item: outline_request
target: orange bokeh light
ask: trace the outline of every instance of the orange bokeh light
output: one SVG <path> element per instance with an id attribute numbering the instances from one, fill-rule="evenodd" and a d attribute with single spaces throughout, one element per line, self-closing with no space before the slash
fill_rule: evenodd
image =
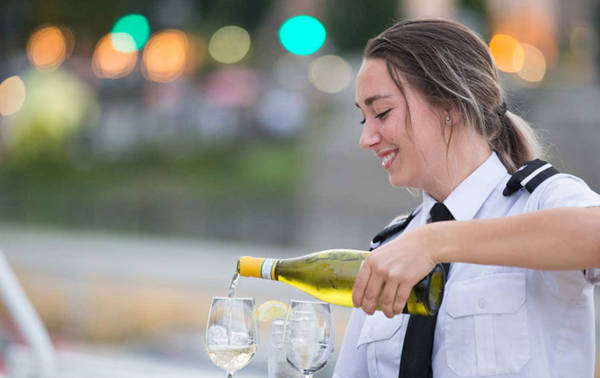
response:
<path id="1" fill-rule="evenodd" d="M 548 67 L 552 67 L 557 63 L 558 55 L 557 25 L 555 20 L 560 19 L 552 13 L 552 7 L 545 6 L 543 2 L 522 2 L 516 1 L 500 7 L 492 23 L 493 33 L 517 36 L 520 43 L 525 43 L 534 46 L 540 50 L 545 57 Z M 502 1 L 497 3 L 504 4 Z"/>
<path id="2" fill-rule="evenodd" d="M 65 59 L 67 54 L 67 43 L 64 35 L 60 28 L 55 26 L 47 26 L 39 29 L 32 34 L 29 39 L 27 45 L 27 54 L 30 61 L 34 66 L 40 70 L 52 70 L 60 66 Z"/>
<path id="3" fill-rule="evenodd" d="M 137 61 L 137 51 L 127 52 L 123 52 L 115 49 L 112 43 L 111 35 L 107 34 L 99 41 L 95 49 L 92 60 L 92 68 L 95 75 L 101 78 L 109 78 L 114 79 L 123 77 L 132 72 Z"/>
<path id="4" fill-rule="evenodd" d="M 519 42 L 514 38 L 508 35 L 502 34 L 497 34 L 492 37 L 489 45 L 490 51 L 499 70 L 512 73 L 517 72 L 520 68 L 517 61 L 514 59 L 515 53 L 519 47 Z"/>
<path id="5" fill-rule="evenodd" d="M 170 82 L 175 80 L 181 76 L 185 70 L 188 64 L 189 48 L 189 42 L 186 34 L 178 30 L 170 29 L 157 33 L 151 37 L 144 48 L 142 61 L 143 61 L 142 73 L 147 79 L 158 82 Z"/>
<path id="6" fill-rule="evenodd" d="M 66 47 L 66 54 L 65 59 L 68 59 L 70 57 L 74 50 L 75 44 L 75 36 L 72 30 L 68 27 L 63 25 L 58 26 L 64 38 Z"/>
<path id="7" fill-rule="evenodd" d="M 22 79 L 18 76 L 12 76 L 0 83 L 0 115 L 7 116 L 15 113 L 20 110 L 25 101 L 26 93 L 26 89 Z"/>

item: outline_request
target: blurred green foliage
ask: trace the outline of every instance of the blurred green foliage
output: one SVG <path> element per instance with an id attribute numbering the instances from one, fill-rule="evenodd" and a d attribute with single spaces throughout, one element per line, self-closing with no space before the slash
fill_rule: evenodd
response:
<path id="1" fill-rule="evenodd" d="M 40 163 L 44 165 L 57 163 L 60 164 L 68 159 L 68 137 L 63 134 L 56 133 L 44 122 L 40 119 L 28 124 L 26 129 L 21 132 L 14 139 L 9 147 L 10 159 L 11 164 L 25 168 L 32 163 Z"/>
<path id="2" fill-rule="evenodd" d="M 199 149 L 194 153 L 181 154 L 156 146 L 145 146 L 119 158 L 86 157 L 78 155 L 75 159 L 64 153 L 65 149 L 55 150 L 53 146 L 41 151 L 37 159 L 17 160 L 6 160 L 0 175 L 0 218 L 8 221 L 133 232 L 148 232 L 178 235 L 252 240 L 256 239 L 265 241 L 265 236 L 257 232 L 245 230 L 253 227 L 241 223 L 252 222 L 252 217 L 256 217 L 256 224 L 267 223 L 266 230 L 278 222 L 287 227 L 293 219 L 294 202 L 299 176 L 299 150 L 295 142 L 250 141 L 231 148 Z M 270 243 L 286 243 L 286 236 L 282 229 L 272 233 Z"/>
<path id="3" fill-rule="evenodd" d="M 200 3 L 200 13 L 204 20 L 213 20 L 219 24 L 219 26 L 234 24 L 243 27 L 251 32 L 260 26 L 264 21 L 265 17 L 275 3 L 274 0 L 255 0 L 249 1 L 229 0 L 205 0 Z"/>
<path id="4" fill-rule="evenodd" d="M 396 0 L 380 0 L 375 3 L 361 0 L 327 0 L 326 5 L 324 25 L 333 41 L 336 47 L 342 51 L 362 51 L 368 39 L 376 36 L 400 18 L 400 13 L 399 8 L 400 2 Z"/>
<path id="5" fill-rule="evenodd" d="M 468 10 L 479 15 L 483 17 L 487 15 L 487 4 L 486 0 L 460 0 L 459 3 L 459 8 Z"/>

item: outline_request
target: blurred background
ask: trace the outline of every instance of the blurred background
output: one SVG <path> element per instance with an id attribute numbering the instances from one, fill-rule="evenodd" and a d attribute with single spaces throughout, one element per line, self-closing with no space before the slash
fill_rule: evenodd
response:
<path id="1" fill-rule="evenodd" d="M 132 0 L 42 1 L 2 0 L 0 8 L 0 246 L 49 331 L 57 353 L 58 367 L 73 376 L 116 377 L 221 377 L 225 374 L 210 363 L 204 348 L 204 331 L 211 295 L 225 295 L 239 255 L 290 257 L 328 248 L 368 248 L 370 238 L 395 216 L 409 211 L 421 200 L 408 192 L 390 187 L 378 161 L 358 147 L 361 116 L 354 106 L 354 81 L 365 42 L 400 18 L 439 17 L 458 20 L 478 32 L 489 46 L 499 67 L 509 109 L 525 117 L 543 137 L 548 159 L 561 170 L 583 177 L 595 192 L 600 190 L 599 73 L 600 2 L 596 0 L 559 1 L 553 0 L 380 0 L 374 3 L 358 0 Z M 0 372 L 8 376 L 31 376 L 32 360 L 22 336 L 5 310 L 0 317 Z M 258 305 L 268 299 L 308 298 L 283 284 L 241 278 L 237 295 L 255 297 Z M 262 324 L 260 347 L 253 361 L 235 376 L 266 377 L 269 324 Z M 335 309 L 338 351 L 350 309 Z M 330 377 L 335 355 L 327 368 L 316 376 Z"/>

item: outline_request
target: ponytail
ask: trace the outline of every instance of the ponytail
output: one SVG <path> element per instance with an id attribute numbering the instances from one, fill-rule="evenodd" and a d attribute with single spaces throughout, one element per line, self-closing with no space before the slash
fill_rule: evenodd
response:
<path id="1" fill-rule="evenodd" d="M 488 136 L 488 142 L 490 146 L 498 155 L 503 164 L 511 174 L 528 161 L 542 157 L 542 149 L 534 130 L 529 124 L 516 114 L 507 111 L 506 113 L 496 115 L 501 119 L 495 132 Z"/>

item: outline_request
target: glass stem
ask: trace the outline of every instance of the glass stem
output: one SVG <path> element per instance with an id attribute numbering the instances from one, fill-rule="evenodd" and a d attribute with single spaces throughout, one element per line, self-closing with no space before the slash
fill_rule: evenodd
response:
<path id="1" fill-rule="evenodd" d="M 312 378 L 313 376 L 313 375 L 309 373 L 310 374 L 303 374 L 303 377 L 306 378 Z"/>

